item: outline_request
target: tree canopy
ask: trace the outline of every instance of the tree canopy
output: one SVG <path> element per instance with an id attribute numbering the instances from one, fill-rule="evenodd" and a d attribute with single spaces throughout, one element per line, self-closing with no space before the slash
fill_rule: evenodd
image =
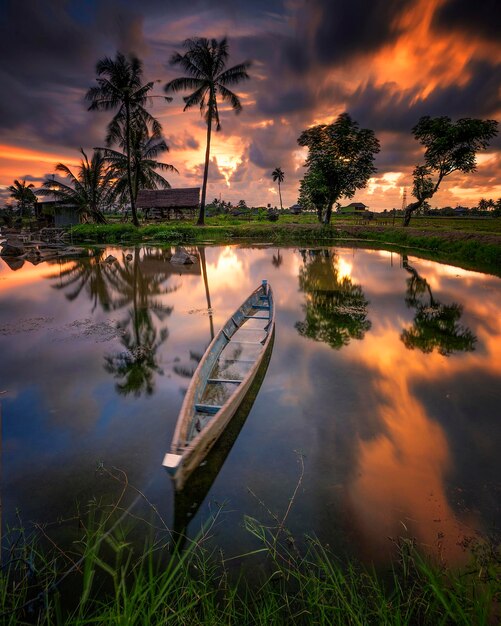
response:
<path id="1" fill-rule="evenodd" d="M 107 145 L 111 146 L 115 141 L 119 143 L 125 138 L 125 152 L 127 163 L 127 177 L 133 222 L 137 227 L 139 223 L 136 210 L 132 171 L 132 137 L 133 127 L 141 127 L 144 133 L 149 126 L 155 139 L 160 137 L 162 128 L 160 123 L 152 116 L 148 112 L 145 107 L 148 101 L 154 82 L 143 83 L 143 69 L 142 62 L 136 57 L 132 55 L 127 57 L 118 51 L 114 60 L 106 57 L 96 63 L 97 86 L 91 87 L 86 94 L 86 98 L 90 103 L 89 110 L 117 110 L 108 126 L 106 140 Z"/>
<path id="2" fill-rule="evenodd" d="M 308 148 L 308 155 L 305 164 L 307 171 L 301 183 L 299 203 L 306 207 L 310 206 L 316 209 L 319 221 L 325 224 L 330 223 L 333 204 L 343 197 L 352 198 L 357 190 L 365 187 L 369 179 L 376 171 L 374 164 L 375 156 L 380 150 L 380 144 L 372 130 L 361 128 L 346 112 L 339 115 L 333 123 L 314 126 L 302 132 L 298 140 L 299 145 Z"/>
<path id="3" fill-rule="evenodd" d="M 58 200 L 70 207 L 76 208 L 78 212 L 87 216 L 97 223 L 106 223 L 103 211 L 110 203 L 114 195 L 113 182 L 113 173 L 107 166 L 102 150 L 95 149 L 90 160 L 84 150 L 81 148 L 82 158 L 77 174 L 73 173 L 68 166 L 62 163 L 58 163 L 55 170 L 65 175 L 67 183 L 52 178 L 45 181 L 40 192 L 46 195 L 52 195 Z"/>
<path id="4" fill-rule="evenodd" d="M 412 194 L 417 200 L 406 207 L 404 218 L 404 227 L 409 224 L 412 214 L 421 208 L 437 191 L 443 179 L 457 170 L 467 174 L 476 170 L 476 153 L 487 148 L 491 139 L 497 135 L 497 121 L 466 118 L 460 119 L 454 122 L 447 116 L 433 118 L 429 116 L 423 116 L 412 130 L 414 137 L 425 147 L 424 160 L 424 165 L 418 165 L 414 170 L 413 177 L 414 181 Z"/>
<path id="5" fill-rule="evenodd" d="M 20 181 L 16 179 L 13 184 L 8 187 L 8 191 L 10 192 L 10 196 L 16 201 L 20 211 L 21 217 L 23 216 L 26 209 L 34 206 L 37 200 L 35 195 L 32 190 L 35 186 L 31 183 L 27 184 L 25 180 Z"/>
<path id="6" fill-rule="evenodd" d="M 174 166 L 155 160 L 161 153 L 169 151 L 169 147 L 163 138 L 151 135 L 142 125 L 132 125 L 130 139 L 130 159 L 133 195 L 136 201 L 139 189 L 171 188 L 170 182 L 156 170 L 162 171 L 179 172 Z M 123 200 L 127 198 L 129 193 L 128 178 L 128 161 L 127 154 L 107 148 L 103 150 L 105 158 L 112 170 L 115 181 L 114 186 L 115 195 Z M 121 148 L 125 150 L 126 138 L 122 135 L 118 141 Z"/>

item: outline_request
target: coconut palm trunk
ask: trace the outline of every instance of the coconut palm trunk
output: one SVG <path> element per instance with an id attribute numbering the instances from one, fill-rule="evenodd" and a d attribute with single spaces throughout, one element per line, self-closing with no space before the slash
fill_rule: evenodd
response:
<path id="1" fill-rule="evenodd" d="M 207 141 L 205 157 L 204 174 L 202 187 L 202 191 L 200 209 L 197 224 L 201 226 L 205 224 L 205 208 L 206 194 L 208 178 L 208 174 L 210 159 L 210 146 L 211 142 L 212 122 L 212 105 L 209 110 L 207 125 Z"/>
<path id="2" fill-rule="evenodd" d="M 283 210 L 282 198 L 281 193 L 281 184 L 279 180 L 278 183 L 279 193 L 280 205 L 282 212 Z"/>
<path id="3" fill-rule="evenodd" d="M 132 179 L 131 156 L 131 142 L 130 137 L 131 131 L 130 108 L 129 102 L 125 102 L 126 116 L 126 145 L 127 167 L 127 174 L 129 191 L 131 208 L 132 218 L 133 223 L 137 228 L 139 225 L 139 221 L 137 215 L 134 191 Z"/>
<path id="4" fill-rule="evenodd" d="M 214 339 L 214 332 L 213 315 L 212 311 L 210 293 L 207 273 L 205 252 L 205 248 L 201 246 L 198 249 L 201 266 L 202 275 L 203 279 L 206 296 L 208 314 L 209 318 L 211 340 Z"/>

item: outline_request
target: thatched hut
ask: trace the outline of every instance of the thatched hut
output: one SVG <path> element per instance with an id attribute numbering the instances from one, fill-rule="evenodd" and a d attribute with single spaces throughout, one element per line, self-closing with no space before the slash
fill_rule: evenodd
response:
<path id="1" fill-rule="evenodd" d="M 137 208 L 143 209 L 149 218 L 160 219 L 182 219 L 188 217 L 194 217 L 199 206 L 200 187 L 195 188 L 185 188 L 154 190 L 139 190 L 136 202 Z"/>

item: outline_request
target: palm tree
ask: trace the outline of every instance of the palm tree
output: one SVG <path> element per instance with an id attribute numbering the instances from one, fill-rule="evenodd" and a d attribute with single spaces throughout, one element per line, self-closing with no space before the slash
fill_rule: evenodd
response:
<path id="1" fill-rule="evenodd" d="M 483 197 L 478 203 L 478 209 L 481 211 L 487 211 L 489 206 L 489 202 L 485 199 Z"/>
<path id="2" fill-rule="evenodd" d="M 163 152 L 170 151 L 164 139 L 152 135 L 141 125 L 132 125 L 131 132 L 131 155 L 130 162 L 134 203 L 136 202 L 138 191 L 144 189 L 171 188 L 170 183 L 160 174 L 155 170 L 168 171 L 178 173 L 178 171 L 174 166 L 156 161 L 156 157 Z M 129 161 L 126 153 L 121 152 L 107 148 L 103 150 L 104 155 L 112 170 L 115 180 L 114 186 L 116 197 L 126 198 L 130 192 L 128 181 L 128 165 Z M 126 137 L 122 135 L 120 142 L 122 149 L 126 150 Z"/>
<path id="3" fill-rule="evenodd" d="M 132 131 L 133 125 L 139 125 L 144 127 L 151 126 L 154 137 L 159 137 L 162 129 L 160 123 L 146 111 L 145 106 L 149 97 L 149 93 L 154 86 L 154 82 L 142 83 L 142 75 L 143 71 L 142 62 L 136 57 L 131 54 L 128 58 L 118 51 L 115 60 L 106 57 L 98 61 L 96 65 L 97 80 L 98 86 L 89 88 L 85 99 L 91 102 L 89 110 L 118 110 L 109 125 L 106 140 L 108 147 L 115 141 L 120 142 L 121 138 L 125 137 L 125 152 L 127 163 L 127 182 L 133 222 L 135 226 L 139 226 L 137 215 L 133 185 L 132 168 Z"/>
<path id="4" fill-rule="evenodd" d="M 113 191 L 112 181 L 114 173 L 107 167 L 107 163 L 101 150 L 95 149 L 90 162 L 84 149 L 80 149 L 83 156 L 76 176 L 65 164 L 59 163 L 56 167 L 56 171 L 63 173 L 68 181 L 68 185 L 53 178 L 45 181 L 40 192 L 44 195 L 52 195 L 58 200 L 70 207 L 76 208 L 79 213 L 88 215 L 98 223 L 107 223 L 102 210 L 111 202 Z"/>
<path id="5" fill-rule="evenodd" d="M 20 214 L 23 218 L 24 209 L 29 206 L 33 206 L 36 202 L 36 197 L 32 190 L 35 186 L 31 183 L 26 185 L 26 180 L 21 181 L 17 180 L 14 180 L 14 184 L 8 187 L 8 191 L 10 191 L 10 197 L 15 199 L 20 209 Z"/>
<path id="6" fill-rule="evenodd" d="M 281 210 L 283 210 L 281 191 L 281 184 L 284 180 L 284 174 L 283 170 L 279 167 L 277 167 L 272 173 L 272 178 L 274 182 L 278 181 L 278 185 L 280 201 Z"/>
<path id="7" fill-rule="evenodd" d="M 219 42 L 215 39 L 195 38 L 186 40 L 184 44 L 186 51 L 184 56 L 177 52 L 171 58 L 171 65 L 179 65 L 187 72 L 188 76 L 176 78 L 165 85 L 166 93 L 193 90 L 191 94 L 183 98 L 185 103 L 184 111 L 198 105 L 207 125 L 207 138 L 204 173 L 200 211 L 197 224 L 203 226 L 205 219 L 205 203 L 210 153 L 210 147 L 212 123 L 216 122 L 216 132 L 221 130 L 217 97 L 218 93 L 224 102 L 229 102 L 236 114 L 243 110 L 239 97 L 233 92 L 228 87 L 250 78 L 246 70 L 251 66 L 249 61 L 234 66 L 226 70 L 226 63 L 229 55 L 226 37 Z"/>

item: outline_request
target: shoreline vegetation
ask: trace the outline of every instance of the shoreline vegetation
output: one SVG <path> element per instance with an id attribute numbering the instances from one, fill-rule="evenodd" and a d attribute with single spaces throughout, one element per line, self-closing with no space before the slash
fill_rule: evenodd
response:
<path id="1" fill-rule="evenodd" d="M 226 555 L 217 545 L 213 535 L 222 511 L 216 511 L 193 541 L 173 535 L 152 505 L 150 519 L 133 523 L 132 504 L 126 510 L 118 503 L 109 506 L 93 501 L 76 516 L 52 525 L 36 525 L 31 530 L 19 522 L 4 539 L 3 567 L 0 579 L 0 612 L 2 624 L 78 625 L 99 624 L 155 625 L 174 624 L 317 624 L 362 625 L 369 624 L 472 625 L 495 624 L 499 618 L 501 567 L 499 544 L 496 539 L 477 536 L 462 547 L 472 554 L 468 565 L 458 570 L 423 556 L 412 537 L 391 538 L 397 557 L 383 572 L 353 560 L 343 560 L 314 536 L 305 536 L 299 542 L 285 526 L 287 511 L 282 519 L 272 513 L 271 525 L 244 515 L 243 523 L 255 547 L 247 553 L 235 556 Z M 70 546 L 62 548 L 49 535 L 66 524 L 72 527 Z M 253 570 L 252 580 L 245 577 L 245 565 Z"/>
<path id="2" fill-rule="evenodd" d="M 310 216 L 300 220 L 276 222 L 258 221 L 247 221 L 235 219 L 209 218 L 204 228 L 185 222 L 149 224 L 137 228 L 129 223 L 115 223 L 106 225 L 86 224 L 73 227 L 70 232 L 73 242 L 93 244 L 164 243 L 176 244 L 189 243 L 225 244 L 244 242 L 257 243 L 268 242 L 280 245 L 343 245 L 350 244 L 375 246 L 380 249 L 391 248 L 411 250 L 419 256 L 499 275 L 501 274 L 501 218 L 491 218 L 487 220 L 457 219 L 424 219 L 414 218 L 414 226 L 405 229 L 387 222 L 380 224 L 376 223 L 358 224 L 334 219 L 332 225 L 322 225 L 314 222 Z"/>

